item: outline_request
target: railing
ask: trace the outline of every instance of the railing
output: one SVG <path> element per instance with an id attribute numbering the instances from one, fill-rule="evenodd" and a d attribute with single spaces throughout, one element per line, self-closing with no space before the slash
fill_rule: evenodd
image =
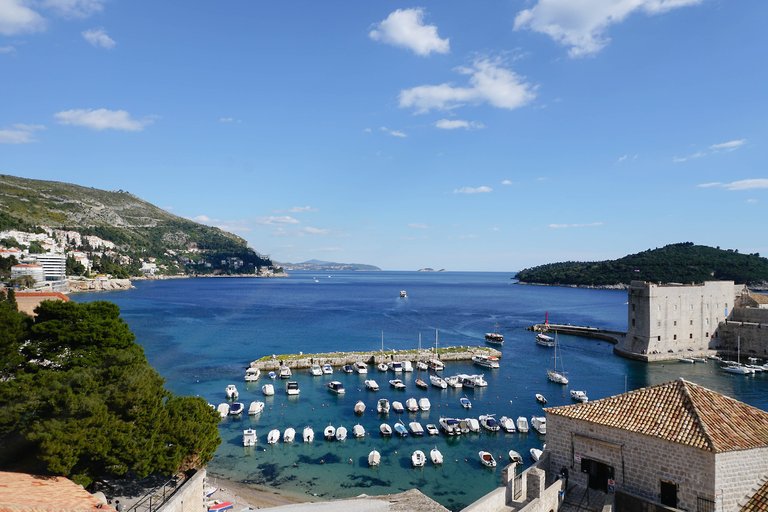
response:
<path id="1" fill-rule="evenodd" d="M 522 486 L 523 472 L 514 476 L 513 481 L 513 500 L 519 500 L 522 494 L 523 489 Z"/>
<path id="2" fill-rule="evenodd" d="M 184 478 L 183 474 L 179 474 L 152 491 L 143 497 L 132 506 L 125 511 L 127 512 L 155 512 L 167 501 L 184 482 Z"/>
<path id="3" fill-rule="evenodd" d="M 715 502 L 716 501 L 701 497 L 697 497 L 697 512 L 715 512 Z"/>

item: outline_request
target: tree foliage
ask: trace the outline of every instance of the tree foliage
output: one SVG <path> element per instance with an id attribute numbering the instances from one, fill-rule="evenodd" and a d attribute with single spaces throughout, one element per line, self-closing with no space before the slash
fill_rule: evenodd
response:
<path id="1" fill-rule="evenodd" d="M 732 280 L 737 283 L 752 285 L 761 285 L 768 282 L 768 259 L 762 257 L 758 254 L 739 254 L 737 250 L 724 250 L 686 242 L 649 250 L 614 260 L 594 262 L 566 262 L 543 265 L 522 270 L 516 276 L 521 282 L 560 285 L 603 286 L 609 285 L 628 284 L 633 280 L 640 280 L 658 282 L 698 283 L 709 280 Z"/>
<path id="2" fill-rule="evenodd" d="M 0 444 L 8 449 L 0 451 L 0 467 L 18 470 L 20 453 L 35 465 L 35 470 L 67 476 L 84 485 L 100 476 L 117 476 L 133 473 L 140 476 L 156 473 L 171 474 L 179 470 L 202 465 L 209 461 L 219 443 L 218 416 L 201 398 L 175 396 L 163 387 L 163 379 L 148 363 L 141 347 L 135 343 L 133 333 L 120 318 L 118 306 L 107 302 L 81 303 L 50 301 L 41 303 L 33 320 L 15 311 L 6 300 L 0 304 L 0 436 Z"/>

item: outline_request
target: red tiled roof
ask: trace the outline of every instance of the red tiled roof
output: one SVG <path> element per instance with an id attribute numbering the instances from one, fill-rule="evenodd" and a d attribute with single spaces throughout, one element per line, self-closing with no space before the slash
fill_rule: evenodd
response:
<path id="1" fill-rule="evenodd" d="M 751 293 L 750 292 L 749 297 L 757 303 L 760 304 L 768 304 L 768 295 L 757 293 Z"/>
<path id="2" fill-rule="evenodd" d="M 764 447 L 768 447 L 768 413 L 716 392 L 681 379 L 586 403 L 545 409 L 548 414 L 576 419 L 650 436 L 716 453 Z"/>
<path id="3" fill-rule="evenodd" d="M 81 486 L 64 477 L 51 477 L 31 475 L 24 473 L 0 472 L 0 512 L 114 512 L 114 508 L 109 505 L 100 505 L 99 500 L 88 492 Z"/>
<path id="4" fill-rule="evenodd" d="M 764 512 L 768 511 L 768 479 L 764 479 L 763 483 L 749 499 L 745 505 L 741 508 L 741 512 Z"/>
<path id="5" fill-rule="evenodd" d="M 16 298 L 25 298 L 29 297 L 34 298 L 53 298 L 61 300 L 65 302 L 71 300 L 66 294 L 59 292 L 20 292 L 22 291 L 14 293 Z"/>
<path id="6" fill-rule="evenodd" d="M 11 269 L 18 268 L 42 268 L 42 266 L 38 264 L 19 264 L 11 266 Z"/>

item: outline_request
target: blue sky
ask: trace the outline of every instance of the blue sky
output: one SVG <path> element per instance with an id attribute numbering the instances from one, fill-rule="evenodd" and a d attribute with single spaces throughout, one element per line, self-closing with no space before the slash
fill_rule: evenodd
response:
<path id="1" fill-rule="evenodd" d="M 768 199 L 768 68 L 766 64 L 768 3 L 763 0 L 554 0 L 378 2 L 373 1 L 215 2 L 152 2 L 140 0 L 0 0 L 0 172 L 30 178 L 64 181 L 97 188 L 129 191 L 171 212 L 240 234 L 257 250 L 283 263 L 317 259 L 375 264 L 385 269 L 512 270 L 553 261 L 608 259 L 682 240 L 768 255 L 764 224 Z"/>

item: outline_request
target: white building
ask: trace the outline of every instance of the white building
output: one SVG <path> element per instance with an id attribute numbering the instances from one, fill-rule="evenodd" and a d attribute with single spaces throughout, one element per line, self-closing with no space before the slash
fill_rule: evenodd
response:
<path id="1" fill-rule="evenodd" d="M 36 254 L 34 256 L 38 264 L 42 266 L 46 282 L 47 281 L 55 281 L 64 280 L 66 275 L 66 256 L 62 254 L 44 253 L 46 254 Z"/>
<path id="2" fill-rule="evenodd" d="M 34 279 L 35 283 L 40 283 L 45 281 L 44 270 L 42 266 L 38 264 L 33 264 L 25 263 L 23 264 L 13 265 L 11 268 L 11 279 L 16 279 L 25 276 L 30 276 Z"/>

